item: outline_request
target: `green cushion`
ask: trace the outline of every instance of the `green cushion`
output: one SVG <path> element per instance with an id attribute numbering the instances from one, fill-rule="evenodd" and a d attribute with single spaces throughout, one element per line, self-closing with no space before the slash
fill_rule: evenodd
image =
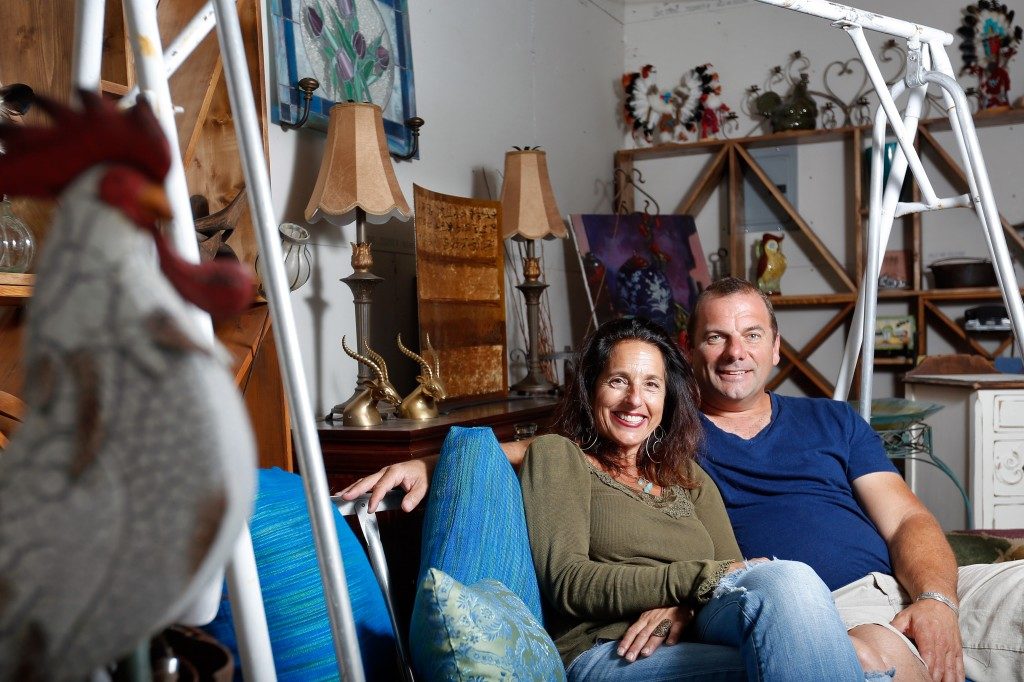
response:
<path id="1" fill-rule="evenodd" d="M 518 597 L 498 581 L 489 579 L 465 586 L 439 569 L 431 568 L 427 572 L 417 593 L 412 636 L 410 646 L 420 679 L 441 681 L 517 679 L 528 680 L 565 680 L 565 673 L 556 648 L 543 628 Z M 417 625 L 416 619 L 427 621 Z"/>
<path id="2" fill-rule="evenodd" d="M 950 532 L 946 534 L 947 539 L 952 547 L 959 566 L 974 564 L 996 563 L 1024 559 L 1024 537 L 1018 537 L 1008 536 L 1008 531 L 995 531 L 991 534 L 977 531 L 969 532 Z"/>

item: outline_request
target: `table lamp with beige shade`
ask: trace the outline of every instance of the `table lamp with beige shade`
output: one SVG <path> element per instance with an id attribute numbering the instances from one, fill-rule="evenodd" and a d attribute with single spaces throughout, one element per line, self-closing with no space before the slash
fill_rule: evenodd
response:
<path id="1" fill-rule="evenodd" d="M 552 390 L 555 386 L 544 376 L 539 355 L 539 311 L 540 297 L 548 285 L 541 281 L 541 259 L 535 254 L 535 239 L 565 238 L 568 233 L 557 207 L 548 172 L 545 152 L 537 148 L 516 148 L 506 153 L 501 197 L 503 228 L 503 238 L 512 238 L 526 243 L 526 255 L 523 260 L 523 282 L 515 287 L 523 293 L 527 308 L 528 354 L 528 373 L 522 380 L 510 387 L 511 391 L 523 393 L 544 393 Z"/>
<path id="2" fill-rule="evenodd" d="M 305 219 L 312 224 L 322 219 L 336 225 L 346 224 L 354 220 L 356 224 L 356 240 L 353 244 L 351 262 L 354 272 L 341 280 L 352 290 L 355 305 L 357 353 L 363 354 L 371 343 L 370 334 L 371 306 L 374 287 L 383 279 L 370 271 L 373 265 L 371 246 L 366 236 L 366 223 L 383 224 L 393 219 L 408 221 L 413 215 L 397 181 L 390 157 L 380 108 L 374 104 L 349 102 L 335 105 L 330 109 L 328 131 L 322 162 L 315 187 L 305 211 Z M 371 379 L 371 370 L 365 363 L 359 363 L 356 392 Z M 331 418 L 341 414 L 344 403 L 332 409 Z"/>

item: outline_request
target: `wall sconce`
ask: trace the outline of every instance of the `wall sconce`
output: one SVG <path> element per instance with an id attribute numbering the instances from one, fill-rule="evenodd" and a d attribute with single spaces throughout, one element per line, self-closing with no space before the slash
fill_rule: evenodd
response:
<path id="1" fill-rule="evenodd" d="M 304 93 L 303 100 L 303 111 L 301 117 L 294 124 L 281 121 L 280 126 L 285 129 L 300 129 L 307 122 L 314 91 L 319 88 L 319 82 L 314 78 L 306 77 L 298 80 L 297 87 Z M 392 158 L 398 161 L 412 160 L 418 153 L 420 130 L 426 122 L 420 117 L 416 116 L 405 119 L 404 124 L 409 130 L 411 135 L 411 144 L 410 151 L 403 155 L 388 151 Z"/>
<path id="2" fill-rule="evenodd" d="M 307 122 L 314 91 L 319 88 L 319 82 L 314 78 L 310 77 L 306 77 L 299 80 L 297 84 L 298 89 L 304 93 L 303 106 L 303 111 L 301 117 L 293 124 L 282 121 L 280 124 L 283 129 L 299 129 Z"/>
<path id="3" fill-rule="evenodd" d="M 278 228 L 282 243 L 283 263 L 289 290 L 294 291 L 305 285 L 311 274 L 311 256 L 308 244 L 311 236 L 307 229 L 294 223 L 284 222 Z M 255 266 L 259 280 L 258 285 L 258 293 L 265 297 L 262 282 L 263 277 L 259 265 L 259 255 L 257 255 Z"/>
<path id="4" fill-rule="evenodd" d="M 535 239 L 565 238 L 568 234 L 556 204 L 548 173 L 545 152 L 537 148 L 517 148 L 513 151 L 506 152 L 501 195 L 503 237 L 526 242 L 527 252 L 523 262 L 524 281 L 516 287 L 523 293 L 527 305 L 528 355 L 528 374 L 509 390 L 524 393 L 543 393 L 555 388 L 544 375 L 539 356 L 539 304 L 541 295 L 548 285 L 540 280 L 542 271 L 539 257 L 535 255 Z"/>

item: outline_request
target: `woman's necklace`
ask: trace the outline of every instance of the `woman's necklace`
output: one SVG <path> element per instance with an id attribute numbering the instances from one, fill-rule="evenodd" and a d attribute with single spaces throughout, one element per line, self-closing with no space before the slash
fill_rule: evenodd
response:
<path id="1" fill-rule="evenodd" d="M 654 483 L 648 480 L 642 476 L 638 476 L 636 480 L 637 485 L 641 488 L 642 492 L 646 494 L 651 494 L 654 487 Z"/>

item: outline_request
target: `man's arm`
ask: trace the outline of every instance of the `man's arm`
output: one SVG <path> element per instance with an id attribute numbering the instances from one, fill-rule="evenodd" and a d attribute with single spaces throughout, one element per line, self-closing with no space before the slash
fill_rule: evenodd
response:
<path id="1" fill-rule="evenodd" d="M 925 592 L 938 592 L 957 604 L 957 565 L 951 549 L 937 521 L 897 474 L 888 472 L 876 472 L 854 479 L 853 489 L 866 513 L 877 527 L 888 547 L 895 577 L 914 600 Z M 964 672 L 961 641 L 957 615 L 948 605 L 932 599 L 913 602 L 893 620 L 892 625 L 914 640 L 934 681 L 964 680 Z"/>
<path id="2" fill-rule="evenodd" d="M 402 509 L 407 512 L 412 511 L 421 502 L 428 492 L 431 477 L 439 459 L 439 454 L 427 457 L 400 462 L 386 467 L 351 484 L 341 491 L 341 496 L 347 500 L 351 500 L 370 491 L 371 495 L 368 505 L 368 512 L 373 513 L 386 493 L 395 488 L 400 487 L 407 491 L 402 501 Z M 512 466 L 518 470 L 524 460 L 526 451 L 533 438 L 501 444 L 502 449 Z"/>

